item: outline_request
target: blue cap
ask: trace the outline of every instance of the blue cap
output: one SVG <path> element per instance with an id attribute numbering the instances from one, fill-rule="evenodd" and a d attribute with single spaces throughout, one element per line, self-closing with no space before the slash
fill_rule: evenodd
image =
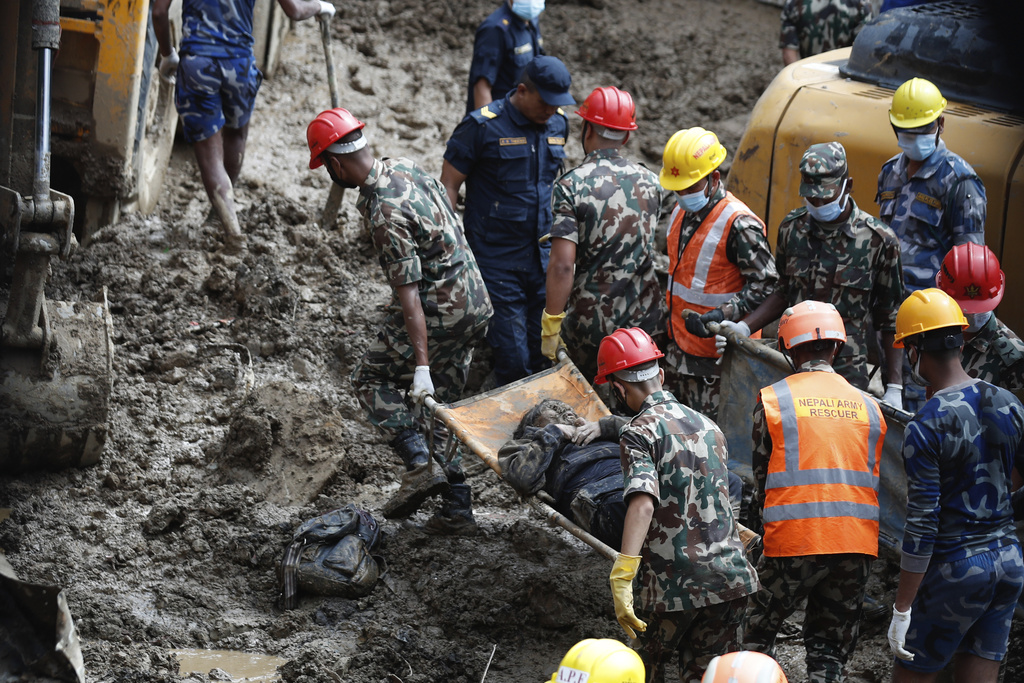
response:
<path id="1" fill-rule="evenodd" d="M 571 85 L 571 77 L 567 68 L 559 59 L 551 56 L 538 56 L 525 66 L 524 73 L 535 86 L 543 101 L 550 106 L 566 106 L 575 104 L 575 99 L 568 93 Z"/>

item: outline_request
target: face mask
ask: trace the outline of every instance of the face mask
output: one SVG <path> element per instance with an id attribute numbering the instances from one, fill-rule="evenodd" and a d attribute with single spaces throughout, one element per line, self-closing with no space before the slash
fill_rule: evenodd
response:
<path id="1" fill-rule="evenodd" d="M 324 167 L 331 178 L 333 182 L 342 187 L 346 188 L 353 189 L 357 187 L 357 185 L 343 181 L 342 179 L 335 174 L 330 164 L 325 162 Z"/>
<path id="2" fill-rule="evenodd" d="M 846 198 L 845 194 L 846 182 L 845 180 L 836 199 L 819 207 L 814 206 L 805 198 L 805 205 L 809 214 L 819 223 L 832 223 L 836 221 L 845 209 L 846 205 Z"/>
<path id="3" fill-rule="evenodd" d="M 703 191 L 683 195 L 676 193 L 676 201 L 681 210 L 692 212 L 699 211 L 707 205 L 710 199 L 710 197 L 704 193 L 708 190 L 706 185 Z"/>
<path id="4" fill-rule="evenodd" d="M 968 328 L 964 331 L 968 333 L 977 333 L 989 320 L 993 316 L 991 311 L 981 313 L 973 314 L 968 314 L 965 316 L 969 324 Z"/>
<path id="5" fill-rule="evenodd" d="M 536 19 L 545 8 L 545 0 L 513 0 L 511 9 L 514 14 L 526 21 Z"/>
<path id="6" fill-rule="evenodd" d="M 930 386 L 930 382 L 923 377 L 920 373 L 920 367 L 921 355 L 918 351 L 914 350 L 913 354 L 916 358 L 910 365 L 910 370 L 909 374 L 912 382 L 920 386 L 925 387 Z"/>
<path id="7" fill-rule="evenodd" d="M 936 139 L 938 134 L 921 134 L 897 133 L 898 145 L 910 159 L 917 161 L 924 161 L 935 151 L 937 144 Z"/>

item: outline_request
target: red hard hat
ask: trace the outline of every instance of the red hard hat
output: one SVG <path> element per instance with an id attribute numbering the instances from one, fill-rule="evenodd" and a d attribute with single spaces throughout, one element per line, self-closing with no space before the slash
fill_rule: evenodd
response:
<path id="1" fill-rule="evenodd" d="M 594 384 L 603 384 L 607 382 L 607 376 L 617 372 L 650 362 L 664 356 L 648 333 L 642 329 L 636 327 L 628 329 L 620 328 L 604 338 L 600 343 L 597 362 L 598 372 Z"/>
<path id="2" fill-rule="evenodd" d="M 577 109 L 576 113 L 589 122 L 612 129 L 630 131 L 639 128 L 635 122 L 635 105 L 630 94 L 615 87 L 600 87 L 593 90 L 581 106 Z"/>
<path id="3" fill-rule="evenodd" d="M 956 245 L 946 255 L 936 279 L 936 285 L 958 302 L 965 314 L 973 314 L 991 311 L 997 307 L 1003 297 L 1005 289 L 1005 276 L 995 255 L 987 246 L 971 243 Z"/>
<path id="4" fill-rule="evenodd" d="M 320 113 L 307 127 L 307 142 L 310 149 L 310 156 L 309 169 L 315 169 L 323 165 L 320 156 L 327 148 L 338 140 L 355 131 L 363 128 L 365 124 L 357 119 L 344 108 L 335 108 Z"/>

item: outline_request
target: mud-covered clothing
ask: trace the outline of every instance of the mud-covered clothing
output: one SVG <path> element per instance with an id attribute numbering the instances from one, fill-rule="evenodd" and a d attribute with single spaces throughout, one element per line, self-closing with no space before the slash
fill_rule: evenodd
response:
<path id="1" fill-rule="evenodd" d="M 863 23 L 870 19 L 873 13 L 871 0 L 786 0 L 781 13 L 781 32 L 779 48 L 798 50 L 801 58 L 852 45 Z"/>
<path id="2" fill-rule="evenodd" d="M 940 139 L 936 148 L 912 178 L 907 177 L 908 158 L 901 152 L 884 164 L 879 175 L 876 202 L 880 206 L 879 217 L 891 227 L 900 241 L 905 283 L 908 293 L 934 286 L 942 260 L 953 246 L 969 242 L 984 244 L 984 227 L 987 209 L 985 188 L 971 166 L 958 155 L 947 149 L 944 141 Z"/>
<path id="3" fill-rule="evenodd" d="M 219 58 L 188 54 L 182 54 L 176 75 L 175 88 L 175 105 L 181 121 L 183 134 L 186 141 L 192 143 L 208 139 L 225 127 L 238 129 L 248 124 L 252 116 L 256 96 L 262 81 L 262 74 L 256 66 L 254 57 L 250 55 L 238 58 Z"/>
<path id="4" fill-rule="evenodd" d="M 679 662 L 679 681 L 699 682 L 711 661 L 716 656 L 739 650 L 742 643 L 743 618 L 750 598 L 744 597 L 694 610 L 650 613 L 638 609 L 637 616 L 647 623 L 647 630 L 638 634 L 638 651 L 645 667 L 647 683 L 660 683 L 665 680 L 664 670 L 673 653 L 678 653 Z"/>
<path id="5" fill-rule="evenodd" d="M 869 374 L 867 362 L 868 349 L 876 331 L 895 333 L 896 312 L 904 299 L 903 277 L 899 240 L 890 228 L 858 207 L 851 196 L 847 198 L 854 208 L 843 223 L 822 224 L 812 218 L 805 207 L 794 210 L 785 217 L 779 228 L 775 259 L 779 277 L 775 290 L 791 307 L 807 299 L 832 303 L 843 318 L 847 340 L 832 367 L 861 390 L 867 390 Z"/>
<path id="6" fill-rule="evenodd" d="M 993 315 L 982 327 L 974 337 L 966 341 L 962 353 L 961 362 L 966 372 L 973 377 L 1006 389 L 1019 395 L 1024 389 L 1024 342 L 1011 330 Z"/>
<path id="7" fill-rule="evenodd" d="M 622 430 L 620 437 L 622 468 L 625 478 L 624 499 L 641 492 L 653 497 L 655 505 L 652 521 L 641 551 L 642 560 L 635 589 L 638 609 L 658 613 L 695 609 L 730 601 L 749 595 L 758 589 L 757 575 L 747 560 L 735 524 L 729 498 L 726 438 L 712 421 L 680 403 L 666 390 L 648 395 L 637 414 Z"/>
<path id="8" fill-rule="evenodd" d="M 574 361 L 586 377 L 595 376 L 597 351 L 602 339 L 618 328 L 640 327 L 653 336 L 664 328 L 660 286 L 653 262 L 655 234 L 662 212 L 662 190 L 656 173 L 624 157 L 618 149 L 599 149 L 588 154 L 580 165 L 561 176 L 554 187 L 552 238 L 566 239 L 576 244 L 575 276 L 560 334 Z"/>
<path id="9" fill-rule="evenodd" d="M 613 416 L 601 419 L 601 435 L 589 444 L 577 445 L 562 432 L 557 425 L 548 425 L 542 428 L 527 427 L 522 438 L 508 441 L 499 449 L 498 456 L 503 478 L 519 493 L 532 496 L 542 489 L 553 497 L 555 509 L 617 551 L 621 543 L 625 510 L 622 495 L 622 473 L 619 460 L 618 432 L 625 419 Z"/>
<path id="10" fill-rule="evenodd" d="M 500 7 L 487 17 L 478 27 L 475 35 L 473 53 L 470 69 L 466 113 L 476 110 L 473 87 L 481 77 L 490 83 L 492 100 L 499 100 L 516 86 L 525 66 L 537 56 L 543 55 L 543 42 L 539 27 L 538 19 L 524 20 L 513 13 L 508 3 L 503 0 Z"/>
<path id="11" fill-rule="evenodd" d="M 253 14 L 254 0 L 182 0 L 182 35 L 180 49 L 182 56 L 187 54 L 218 58 L 244 58 L 253 56 Z"/>
<path id="12" fill-rule="evenodd" d="M 907 512 L 902 549 L 901 567 L 909 572 L 924 573 L 931 562 L 952 562 L 1017 543 L 1010 498 L 1011 470 L 1015 467 L 1024 473 L 1024 405 L 1009 392 L 983 381 L 973 380 L 936 392 L 914 416 L 904 433 L 903 453 L 908 484 Z"/>
<path id="13" fill-rule="evenodd" d="M 783 622 L 799 609 L 805 610 L 802 632 L 806 655 L 807 680 L 811 683 L 837 683 L 844 680 L 844 668 L 857 644 L 863 603 L 873 558 L 860 554 L 839 554 L 796 557 L 761 557 L 756 570 L 763 587 L 751 600 L 742 648 L 775 656 L 776 639 Z"/>
<path id="14" fill-rule="evenodd" d="M 368 412 L 368 419 L 391 437 L 417 424 L 404 399 L 417 363 L 395 288 L 417 282 L 426 326 L 431 374 L 438 400 L 447 403 L 458 399 L 466 380 L 473 346 L 480 341 L 493 310 L 473 254 L 464 241 L 459 222 L 440 183 L 407 158 L 375 160 L 357 200 L 357 207 L 372 238 L 384 275 L 394 291 L 388 315 L 373 342 L 354 369 L 352 379 L 358 398 Z"/>

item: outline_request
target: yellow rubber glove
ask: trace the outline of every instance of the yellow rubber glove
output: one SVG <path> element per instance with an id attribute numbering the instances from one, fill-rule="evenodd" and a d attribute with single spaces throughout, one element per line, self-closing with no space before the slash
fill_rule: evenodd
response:
<path id="1" fill-rule="evenodd" d="M 639 568 L 641 557 L 626 555 L 619 553 L 616 558 L 609 578 L 612 592 L 617 620 L 631 639 L 636 639 L 636 631 L 645 632 L 647 624 L 636 617 L 633 608 L 633 599 L 632 582 Z"/>
<path id="2" fill-rule="evenodd" d="M 543 355 L 553 361 L 557 360 L 557 350 L 561 343 L 560 336 L 560 331 L 563 321 L 566 316 L 565 312 L 555 315 L 550 315 L 545 309 L 542 313 L 542 320 L 541 349 Z"/>

